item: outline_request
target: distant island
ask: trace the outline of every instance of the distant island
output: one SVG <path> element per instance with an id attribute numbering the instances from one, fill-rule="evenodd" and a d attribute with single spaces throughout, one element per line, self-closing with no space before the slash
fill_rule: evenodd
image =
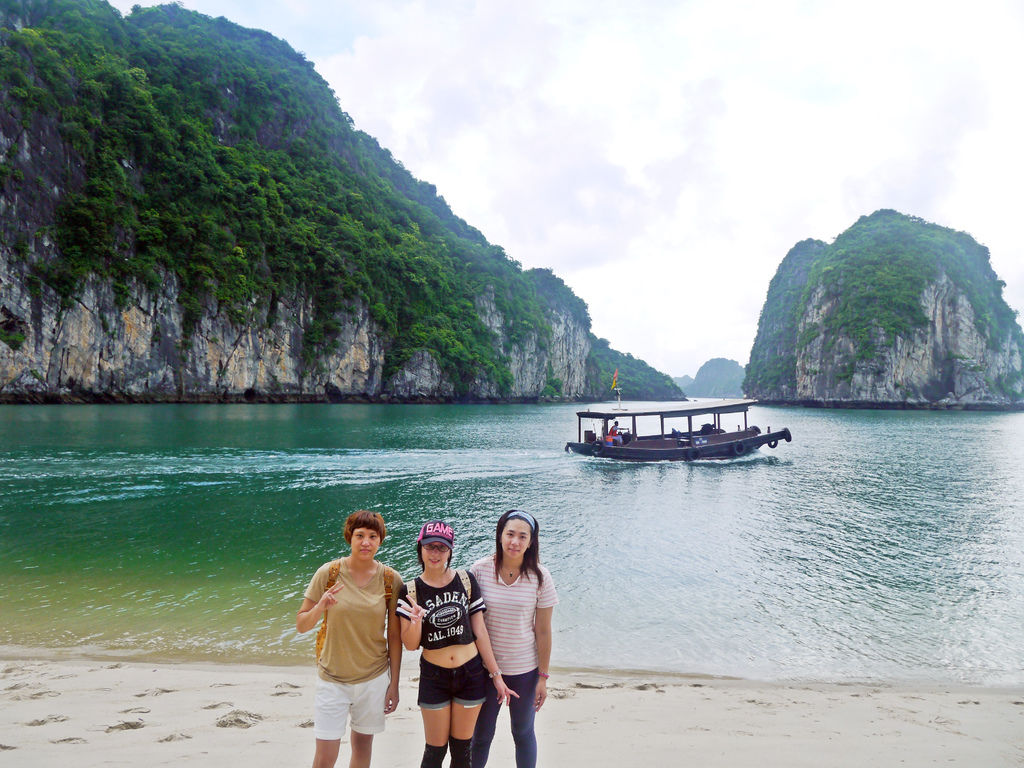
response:
<path id="1" fill-rule="evenodd" d="M 763 402 L 833 407 L 927 408 L 1018 408 L 1024 406 L 1024 333 L 1002 295 L 1004 284 L 991 268 L 988 250 L 969 235 L 890 210 L 881 210 L 860 219 L 830 244 L 809 239 L 796 244 L 782 261 L 768 289 L 743 386 L 747 395 Z"/>
<path id="2" fill-rule="evenodd" d="M 736 398 L 744 396 L 742 386 L 746 370 L 738 362 L 723 358 L 713 358 L 702 365 L 693 379 L 688 376 L 674 377 L 675 383 L 690 397 L 725 398 Z"/>
<path id="3" fill-rule="evenodd" d="M 588 307 L 549 269 L 526 269 L 453 213 L 432 184 L 416 179 L 372 137 L 356 129 L 310 61 L 271 35 L 170 5 L 134 9 L 124 18 L 104 0 L 27 0 L 0 4 L 0 86 L 4 107 L 0 117 L 0 402 L 310 401 L 343 400 L 430 402 L 607 399 L 614 371 L 632 399 L 673 399 L 683 395 L 669 377 L 592 334 Z"/>

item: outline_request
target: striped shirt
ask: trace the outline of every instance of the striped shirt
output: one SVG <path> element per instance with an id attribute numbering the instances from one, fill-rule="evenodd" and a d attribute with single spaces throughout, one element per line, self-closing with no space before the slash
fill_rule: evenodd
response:
<path id="1" fill-rule="evenodd" d="M 553 581 L 547 569 L 541 564 L 539 568 L 543 576 L 543 585 L 539 587 L 533 574 L 523 572 L 513 584 L 508 585 L 496 577 L 493 556 L 487 556 L 475 562 L 470 570 L 478 583 L 487 607 L 484 618 L 493 651 L 499 666 L 503 673 L 510 675 L 522 674 L 538 668 L 539 661 L 535 629 L 536 613 L 538 609 L 554 607 L 559 601 Z"/>

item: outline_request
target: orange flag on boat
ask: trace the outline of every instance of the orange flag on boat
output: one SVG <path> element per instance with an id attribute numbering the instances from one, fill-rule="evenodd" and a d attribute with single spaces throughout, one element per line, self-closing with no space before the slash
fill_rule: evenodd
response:
<path id="1" fill-rule="evenodd" d="M 611 389 L 615 389 L 617 381 L 618 369 L 616 368 L 614 373 L 613 376 L 611 387 Z"/>

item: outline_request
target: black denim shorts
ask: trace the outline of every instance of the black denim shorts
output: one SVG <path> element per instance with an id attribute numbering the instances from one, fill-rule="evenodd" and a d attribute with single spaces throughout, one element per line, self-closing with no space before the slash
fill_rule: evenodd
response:
<path id="1" fill-rule="evenodd" d="M 425 709 L 442 709 L 453 702 L 465 707 L 471 707 L 481 705 L 485 699 L 488 679 L 481 658 L 477 655 L 459 667 L 453 668 L 440 667 L 420 657 L 420 674 L 418 698 L 418 705 Z"/>

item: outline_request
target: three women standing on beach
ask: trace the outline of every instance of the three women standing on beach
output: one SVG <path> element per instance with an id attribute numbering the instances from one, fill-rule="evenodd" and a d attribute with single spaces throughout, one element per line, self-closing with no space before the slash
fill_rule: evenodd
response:
<path id="1" fill-rule="evenodd" d="M 422 646 L 418 700 L 423 720 L 426 743 L 420 768 L 440 768 L 447 752 L 451 751 L 451 768 L 468 768 L 471 764 L 471 741 L 481 705 L 490 699 L 506 703 L 512 695 L 505 685 L 491 649 L 483 615 L 486 608 L 478 583 L 471 573 L 452 570 L 450 566 L 454 545 L 454 530 L 443 521 L 431 521 L 422 526 L 417 541 L 417 555 L 423 573 L 400 590 L 398 607 L 403 645 L 411 651 Z M 490 676 L 494 689 L 487 683 Z"/>
<path id="2" fill-rule="evenodd" d="M 534 768 L 538 754 L 533 719 L 546 700 L 553 606 L 559 601 L 549 572 L 539 562 L 539 524 L 531 514 L 511 509 L 498 519 L 494 554 L 476 561 L 469 572 L 451 570 L 455 531 L 441 520 L 424 523 L 417 539 L 417 557 L 423 573 L 406 585 L 394 570 L 374 560 L 387 531 L 381 515 L 359 510 L 347 518 L 344 533 L 352 554 L 321 565 L 312 578 L 295 622 L 300 633 L 309 631 L 324 617 L 317 643 L 317 684 L 314 723 L 316 742 L 315 768 L 334 767 L 347 720 L 351 716 L 351 768 L 369 768 L 373 735 L 384 730 L 384 716 L 397 708 L 401 645 L 412 651 L 422 646 L 418 700 L 423 719 L 426 744 L 420 768 L 440 768 L 447 751 L 452 751 L 451 768 L 484 768 L 501 704 L 509 704 L 518 768 Z"/>
<path id="3" fill-rule="evenodd" d="M 539 561 L 539 524 L 531 514 L 518 510 L 509 510 L 500 516 L 496 526 L 495 553 L 475 562 L 470 570 L 479 584 L 487 609 L 484 619 L 493 652 L 505 683 L 515 695 L 508 699 L 517 768 L 534 768 L 537 761 L 537 743 L 534 728 L 535 715 L 546 701 L 552 641 L 552 614 L 558 598 L 550 573 Z M 473 737 L 472 768 L 483 768 L 487 761 L 501 701 L 493 696 L 485 700 Z"/>
<path id="4" fill-rule="evenodd" d="M 308 632 L 324 616 L 324 635 L 318 638 L 317 680 L 314 719 L 316 746 L 313 768 L 332 768 L 337 759 L 347 720 L 351 718 L 351 749 L 350 768 L 369 768 L 371 757 L 373 735 L 384 730 L 385 716 L 397 708 L 401 654 L 400 629 L 396 614 L 398 590 L 403 586 L 401 577 L 392 569 L 374 560 L 387 533 L 381 514 L 358 510 L 347 518 L 344 529 L 345 541 L 351 545 L 351 555 L 323 564 L 313 575 L 296 618 L 297 632 Z"/>

